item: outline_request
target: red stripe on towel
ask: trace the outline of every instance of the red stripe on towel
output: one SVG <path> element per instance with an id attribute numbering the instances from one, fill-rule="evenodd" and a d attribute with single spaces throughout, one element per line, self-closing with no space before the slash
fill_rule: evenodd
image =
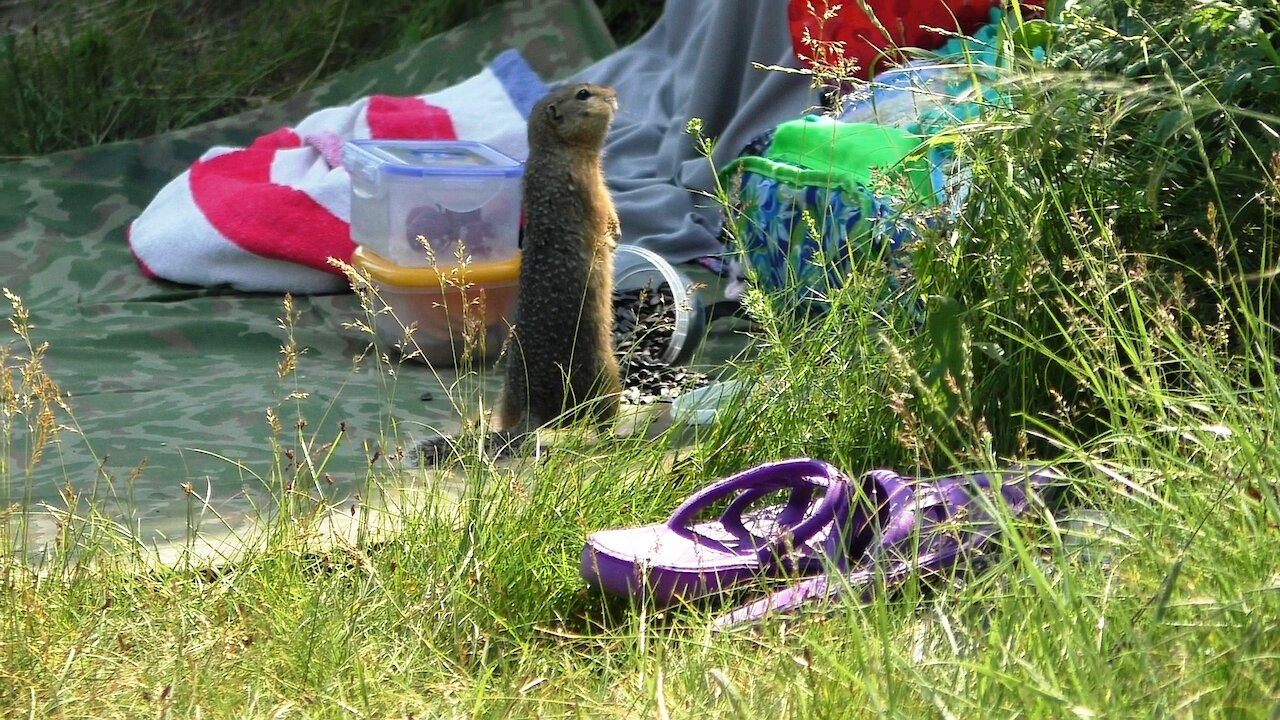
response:
<path id="1" fill-rule="evenodd" d="M 294 131 L 288 128 L 281 128 L 273 132 L 256 138 L 250 146 L 251 149 L 264 150 L 289 149 L 301 147 L 302 140 Z"/>
<path id="2" fill-rule="evenodd" d="M 296 135 L 288 131 L 278 131 L 270 135 L 261 137 L 248 149 L 230 152 L 193 165 L 190 172 L 190 189 L 196 205 L 211 225 L 232 243 L 258 256 L 295 262 L 315 269 L 337 274 L 341 272 L 327 264 L 329 256 L 349 262 L 355 247 L 349 236 L 349 227 L 302 191 L 270 182 L 272 160 L 277 149 L 295 147 L 300 144 Z"/>
<path id="3" fill-rule="evenodd" d="M 416 97 L 396 97 L 381 95 L 372 95 L 367 110 L 367 121 L 372 139 L 439 140 L 456 140 L 457 135 L 449 113 L 445 108 L 429 104 Z"/>

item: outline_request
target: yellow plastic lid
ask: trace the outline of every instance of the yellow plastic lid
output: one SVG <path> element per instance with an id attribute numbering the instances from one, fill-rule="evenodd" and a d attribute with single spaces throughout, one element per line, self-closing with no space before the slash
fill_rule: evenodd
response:
<path id="1" fill-rule="evenodd" d="M 372 279 L 391 285 L 405 287 L 439 287 L 443 279 L 451 284 L 465 282 L 484 285 L 518 280 L 521 257 L 518 253 L 506 259 L 494 262 L 472 262 L 465 265 L 447 265 L 436 267 L 423 267 L 399 265 L 359 245 L 352 257 L 352 266 L 367 272 Z"/>

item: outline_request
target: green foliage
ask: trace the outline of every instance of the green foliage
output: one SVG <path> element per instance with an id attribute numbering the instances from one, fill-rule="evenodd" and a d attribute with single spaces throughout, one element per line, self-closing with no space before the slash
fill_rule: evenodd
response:
<path id="1" fill-rule="evenodd" d="M 1200 265 L 1209 258 L 1198 256 L 1189 235 L 1206 229 L 1205 206 L 1212 202 L 1233 227 L 1250 228 L 1271 221 L 1261 203 L 1268 175 L 1274 176 L 1274 157 L 1280 149 L 1280 120 L 1275 111 L 1280 105 L 1280 57 L 1274 48 L 1280 37 L 1280 5 L 1272 0 L 1246 0 L 1239 2 L 1155 0 L 1148 2 L 1088 2 L 1065 16 L 1053 62 L 1057 68 L 1084 74 L 1087 80 L 1071 105 L 1107 124 L 1093 130 L 1095 138 L 1112 144 L 1118 160 L 1105 169 L 1115 173 L 1112 185 L 1143 189 L 1144 197 L 1130 197 L 1116 215 L 1121 233 L 1134 236 L 1153 233 L 1143 249 Z M 1245 273 L 1262 271 L 1267 258 L 1250 238 L 1251 231 L 1232 237 L 1229 251 Z"/>
<path id="2" fill-rule="evenodd" d="M 498 4 L 501 0 L 368 1 L 330 0 L 245 2 L 136 0 L 109 0 L 89 6 L 63 0 L 42 6 L 35 23 L 0 37 L 0 125 L 7 129 L 0 139 L 0 158 L 28 156 L 149 135 L 222 117 L 306 90 L 340 70 L 379 57 L 454 26 Z M 606 16 L 621 43 L 635 37 L 658 15 L 660 5 L 624 5 L 605 1 Z"/>
<path id="3" fill-rule="evenodd" d="M 956 134 L 956 152 L 972 173 L 975 198 L 958 226 L 927 239 L 912 257 L 923 291 L 936 296 L 935 309 L 955 303 L 964 309 L 957 319 L 972 346 L 974 386 L 968 391 L 978 415 L 987 419 L 997 450 L 1017 454 L 1030 428 L 1047 422 L 1077 444 L 1105 432 L 1113 417 L 1148 408 L 1115 405 L 1134 391 L 1183 394 L 1204 383 L 1192 360 L 1206 354 L 1231 358 L 1273 345 L 1269 329 L 1280 307 L 1271 277 L 1276 260 L 1276 180 L 1280 162 L 1280 119 L 1270 113 L 1280 105 L 1280 70 L 1271 60 L 1269 39 L 1274 33 L 1275 3 L 1253 7 L 1173 1 L 1156 4 L 1091 3 L 1063 13 L 1047 67 L 1031 65 L 1010 70 L 1004 88 L 1014 98 L 1013 109 L 996 109 Z M 933 353 L 954 354 L 935 336 Z M 1266 353 L 1244 364 L 1268 362 Z"/>
<path id="4" fill-rule="evenodd" d="M 153 0 L 119 0 L 86 10 L 76 3 L 54 3 L 29 27 L 5 37 L 0 53 L 0 121 L 10 130 L 0 142 L 0 155 L 30 155 L 152 134 L 220 117 L 296 92 L 347 64 L 384 54 L 401 41 L 401 32 L 387 32 L 387 17 L 409 17 L 413 3 L 393 2 L 366 4 L 339 2 L 287 3 L 170 3 Z M 420 25 L 441 30 L 440 19 L 459 20 L 448 6 L 435 5 L 438 11 Z"/>

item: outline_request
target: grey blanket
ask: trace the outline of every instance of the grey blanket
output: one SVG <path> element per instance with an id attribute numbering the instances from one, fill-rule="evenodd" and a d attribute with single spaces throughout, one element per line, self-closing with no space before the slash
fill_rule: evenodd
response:
<path id="1" fill-rule="evenodd" d="M 624 241 L 659 253 L 674 263 L 725 252 L 719 238 L 721 209 L 706 194 L 713 189 L 714 170 L 733 158 L 754 136 L 784 121 L 799 117 L 818 103 L 808 76 L 761 69 L 752 64 L 799 67 L 789 32 L 786 0 L 667 0 L 662 16 L 644 37 L 573 76 L 572 80 L 610 84 L 618 90 L 619 111 L 606 148 L 606 173 L 621 220 Z M 685 129 L 691 117 L 702 120 L 704 134 L 716 141 L 713 162 L 702 156 Z"/>

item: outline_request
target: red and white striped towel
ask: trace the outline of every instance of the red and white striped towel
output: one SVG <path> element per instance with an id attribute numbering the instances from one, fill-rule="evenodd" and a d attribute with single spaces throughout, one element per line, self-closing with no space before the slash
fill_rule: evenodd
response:
<path id="1" fill-rule="evenodd" d="M 529 111 L 548 88 L 515 50 L 507 50 L 474 77 L 438 92 L 412 97 L 369 96 L 346 106 L 317 111 L 294 126 L 259 137 L 247 148 L 215 147 L 207 151 L 192 167 L 163 188 L 129 228 L 129 246 L 142 271 L 151 277 L 201 286 L 228 286 L 243 291 L 310 293 L 338 292 L 348 283 L 327 261 L 332 257 L 348 262 L 355 247 L 349 237 L 350 179 L 340 163 L 341 145 L 349 139 L 459 139 L 483 142 L 522 162 L 527 157 L 526 122 Z"/>

